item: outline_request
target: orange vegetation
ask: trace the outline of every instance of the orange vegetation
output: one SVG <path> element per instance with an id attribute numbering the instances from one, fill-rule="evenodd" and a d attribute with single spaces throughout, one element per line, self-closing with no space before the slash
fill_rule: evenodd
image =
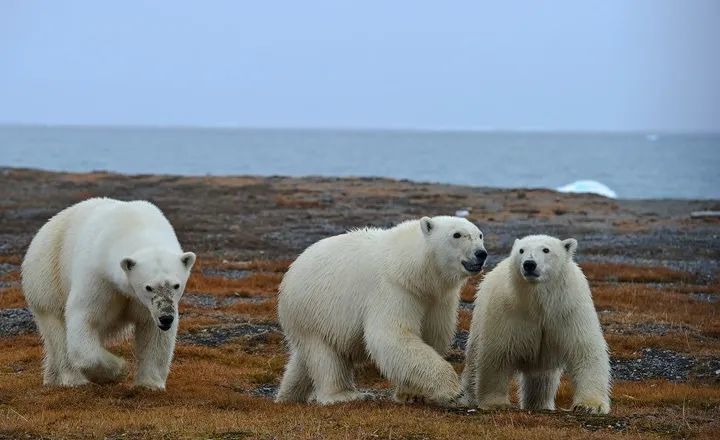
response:
<path id="1" fill-rule="evenodd" d="M 372 439 L 381 438 L 414 439 L 437 438 L 552 439 L 659 438 L 714 438 L 720 429 L 720 386 L 716 383 L 695 381 L 672 383 L 665 381 L 615 382 L 612 415 L 592 416 L 561 411 L 549 413 L 514 410 L 469 412 L 422 405 L 397 405 L 386 399 L 326 407 L 301 404 L 274 404 L 270 398 L 257 394 L 266 385 L 279 383 L 287 356 L 280 332 L 273 330 L 258 336 L 238 336 L 216 346 L 204 346 L 192 339 L 192 335 L 239 323 L 275 324 L 276 290 L 289 261 L 231 262 L 201 257 L 188 286 L 180 328 L 180 337 L 166 393 L 132 389 L 130 378 L 117 385 L 89 386 L 73 389 L 44 388 L 41 384 L 41 344 L 36 334 L 0 338 L 0 439 L 55 437 L 80 438 L 207 438 Z M 685 292 L 673 285 L 665 289 L 642 283 L 687 283 L 689 275 L 663 269 L 593 263 L 582 265 L 592 282 L 595 300 L 614 356 L 635 357 L 642 348 L 657 347 L 693 354 L 720 355 L 718 304 L 693 301 Z M 358 370 L 358 386 L 383 392 L 389 385 L 371 365 Z M 0 308 L 19 307 L 24 303 L 17 285 L 0 290 Z M 632 330 L 647 323 L 665 323 L 673 330 L 664 335 L 644 333 Z M 248 270 L 246 276 L 236 279 L 203 275 L 202 269 L 215 269 L 217 274 L 229 269 Z M 557 398 L 560 408 L 571 405 L 571 386 L 564 380 Z M 202 307 L 191 300 L 198 293 L 217 299 L 217 307 Z M 112 349 L 134 364 L 130 342 L 123 342 Z M 468 330 L 472 312 L 463 309 L 459 314 L 459 328 Z M 463 300 L 473 300 L 475 279 L 462 293 Z M 17 280 L 17 274 L 9 274 L 7 280 Z"/>

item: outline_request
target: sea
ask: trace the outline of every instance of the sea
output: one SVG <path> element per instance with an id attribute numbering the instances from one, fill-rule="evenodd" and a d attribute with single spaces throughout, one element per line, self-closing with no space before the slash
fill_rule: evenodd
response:
<path id="1" fill-rule="evenodd" d="M 720 134 L 604 133 L 586 133 L 457 131 L 207 128 L 160 127 L 156 128 L 4 125 L 0 127 L 0 166 L 79 172 L 103 170 L 128 174 L 332 176 L 384 177 L 485 187 L 512 188 L 557 188 L 581 180 L 600 182 L 616 193 L 619 198 L 638 199 L 678 198 L 685 199 L 720 199 Z"/>

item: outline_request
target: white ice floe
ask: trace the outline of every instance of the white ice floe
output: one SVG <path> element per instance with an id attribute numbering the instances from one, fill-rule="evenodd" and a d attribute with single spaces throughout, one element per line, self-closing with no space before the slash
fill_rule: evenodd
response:
<path id="1" fill-rule="evenodd" d="M 557 188 L 557 191 L 565 193 L 589 193 L 598 194 L 610 198 L 617 198 L 617 193 L 604 184 L 593 180 L 580 180 Z"/>

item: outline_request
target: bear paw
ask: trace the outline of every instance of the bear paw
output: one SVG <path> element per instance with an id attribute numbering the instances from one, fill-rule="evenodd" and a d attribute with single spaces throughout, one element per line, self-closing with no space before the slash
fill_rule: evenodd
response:
<path id="1" fill-rule="evenodd" d="M 324 395 L 318 395 L 315 399 L 319 404 L 324 405 L 330 405 L 340 403 L 348 402 L 358 400 L 369 400 L 373 399 L 373 394 L 352 390 L 354 391 L 344 391 L 336 393 Z"/>
<path id="2" fill-rule="evenodd" d="M 88 364 L 80 366 L 80 370 L 85 377 L 92 382 L 100 384 L 117 382 L 123 379 L 128 373 L 126 361 L 116 356 L 107 356 L 107 357 L 98 362 Z"/>
<path id="3" fill-rule="evenodd" d="M 610 410 L 610 405 L 606 400 L 597 398 L 586 398 L 588 399 L 583 399 L 574 403 L 572 407 L 573 411 L 586 413 L 593 414 L 608 414 Z"/>
<path id="4" fill-rule="evenodd" d="M 140 388 L 144 388 L 153 391 L 165 391 L 166 387 L 165 388 L 165 383 L 161 382 L 149 381 L 136 381 L 133 386 Z"/>
<path id="5" fill-rule="evenodd" d="M 436 384 L 433 389 L 428 401 L 443 406 L 453 405 L 462 394 L 462 390 L 459 379 L 452 366 L 448 363 L 444 363 L 439 370 L 434 376 L 438 378 Z"/>
<path id="6" fill-rule="evenodd" d="M 419 392 L 409 388 L 399 388 L 394 392 L 393 398 L 395 402 L 403 404 L 407 404 L 426 403 L 426 397 Z"/>
<path id="7" fill-rule="evenodd" d="M 73 370 L 68 369 L 67 371 L 63 371 L 60 376 L 60 385 L 66 387 L 73 387 L 82 386 L 90 383 L 86 377 L 79 371 L 72 369 Z"/>

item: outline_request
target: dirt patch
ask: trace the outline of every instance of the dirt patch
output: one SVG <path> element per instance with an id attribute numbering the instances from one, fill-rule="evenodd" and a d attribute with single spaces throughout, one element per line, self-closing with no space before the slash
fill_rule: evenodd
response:
<path id="1" fill-rule="evenodd" d="M 226 324 L 204 328 L 190 332 L 178 335 L 178 342 L 214 347 L 227 343 L 237 338 L 246 337 L 256 341 L 264 341 L 268 333 L 279 331 L 278 325 L 269 324 L 262 324 L 241 323 L 237 324 Z"/>
<path id="2" fill-rule="evenodd" d="M 27 308 L 11 308 L 9 309 L 0 309 L 0 337 L 15 336 L 29 333 L 33 333 L 37 331 L 32 314 Z"/>
<path id="3" fill-rule="evenodd" d="M 683 381 L 691 378 L 700 379 L 720 380 L 720 358 L 696 358 L 692 356 L 664 349 L 646 348 L 640 352 L 640 357 L 633 359 L 611 359 L 612 375 L 614 380 L 640 381 L 651 379 L 664 379 L 672 381 Z"/>
<path id="4" fill-rule="evenodd" d="M 211 268 L 202 268 L 202 272 L 204 276 L 220 277 L 235 280 L 245 278 L 251 275 L 252 271 L 247 270 L 235 269 L 223 269 L 215 268 L 209 267 Z"/>

